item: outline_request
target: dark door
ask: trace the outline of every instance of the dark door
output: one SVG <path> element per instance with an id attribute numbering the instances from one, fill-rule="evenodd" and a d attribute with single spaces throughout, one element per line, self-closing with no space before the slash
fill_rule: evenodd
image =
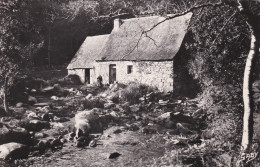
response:
<path id="1" fill-rule="evenodd" d="M 115 82 L 113 81 L 116 81 L 116 65 L 112 64 L 113 65 L 109 65 L 109 82 L 110 84 Z"/>
<path id="2" fill-rule="evenodd" d="M 85 82 L 86 84 L 90 84 L 90 69 L 85 69 Z"/>

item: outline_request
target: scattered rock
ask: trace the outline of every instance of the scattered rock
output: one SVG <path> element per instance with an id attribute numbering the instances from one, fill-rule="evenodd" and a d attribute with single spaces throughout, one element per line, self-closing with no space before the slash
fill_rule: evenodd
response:
<path id="1" fill-rule="evenodd" d="M 171 115 L 171 112 L 167 112 L 163 114 L 158 117 L 158 120 L 162 120 L 161 121 L 165 120 L 170 119 Z"/>
<path id="2" fill-rule="evenodd" d="M 96 147 L 97 145 L 97 141 L 96 140 L 92 140 L 89 144 L 89 147 Z"/>
<path id="3" fill-rule="evenodd" d="M 69 92 L 72 93 L 76 90 L 73 88 L 69 88 L 71 89 L 67 89 L 65 90 Z"/>
<path id="4" fill-rule="evenodd" d="M 113 159 L 119 157 L 121 154 L 117 152 L 114 152 L 110 154 L 108 158 L 111 159 Z"/>
<path id="5" fill-rule="evenodd" d="M 140 99 L 139 97 L 139 101 L 144 102 L 146 100 L 145 97 L 141 97 Z"/>
<path id="6" fill-rule="evenodd" d="M 37 119 L 38 117 L 38 115 L 34 112 L 30 111 L 32 112 L 29 112 L 25 111 L 28 113 L 27 118 L 32 119 Z"/>
<path id="7" fill-rule="evenodd" d="M 109 113 L 113 118 L 118 119 L 120 118 L 119 114 L 117 112 L 113 111 Z"/>
<path id="8" fill-rule="evenodd" d="M 93 96 L 91 93 L 87 95 L 86 98 L 88 100 L 92 98 Z"/>
<path id="9" fill-rule="evenodd" d="M 185 134 L 192 134 L 195 133 L 188 128 L 183 126 L 181 123 L 177 123 L 176 126 L 179 132 Z"/>
<path id="10" fill-rule="evenodd" d="M 75 132 L 73 132 L 66 134 L 64 137 L 65 139 L 69 141 L 73 141 L 75 137 Z"/>
<path id="11" fill-rule="evenodd" d="M 108 109 L 112 108 L 116 106 L 115 103 L 105 103 L 104 106 L 105 109 Z"/>
<path id="12" fill-rule="evenodd" d="M 104 98 L 108 95 L 106 93 L 104 93 L 100 94 L 100 96 Z"/>
<path id="13" fill-rule="evenodd" d="M 63 144 L 60 139 L 54 139 L 50 141 L 50 145 L 52 150 L 54 150 L 59 149 L 63 147 Z"/>
<path id="14" fill-rule="evenodd" d="M 36 132 L 34 135 L 35 138 L 39 138 L 38 139 L 47 137 L 48 135 L 44 133 Z"/>
<path id="15" fill-rule="evenodd" d="M 53 114 L 49 113 L 44 113 L 44 115 L 43 113 L 41 117 L 43 121 L 49 121 L 53 120 Z"/>
<path id="16" fill-rule="evenodd" d="M 37 103 L 33 105 L 37 107 L 42 107 L 49 106 L 49 104 L 47 103 Z"/>
<path id="17" fill-rule="evenodd" d="M 64 138 L 60 139 L 60 140 L 63 144 L 67 142 L 68 142 L 68 140 Z"/>
<path id="18" fill-rule="evenodd" d="M 36 98 L 32 96 L 28 96 L 28 102 L 33 105 L 33 104 L 37 103 L 37 99 Z"/>
<path id="19" fill-rule="evenodd" d="M 60 118 L 56 116 L 54 116 L 53 120 L 57 122 L 61 121 L 60 120 Z"/>
<path id="20" fill-rule="evenodd" d="M 52 128 L 56 129 L 57 128 L 64 128 L 64 125 L 62 123 L 58 122 L 51 122 L 50 124 Z"/>
<path id="21" fill-rule="evenodd" d="M 159 102 L 159 105 L 166 106 L 169 102 L 169 100 L 163 101 L 165 100 L 159 100 L 158 104 Z"/>
<path id="22" fill-rule="evenodd" d="M 70 132 L 72 133 L 69 133 L 69 137 L 75 138 L 74 137 L 77 135 L 73 132 Z"/>
<path id="23" fill-rule="evenodd" d="M 157 122 L 161 125 L 165 127 L 170 129 L 174 127 L 175 127 L 175 122 L 171 120 L 171 118 L 172 112 L 167 112 L 161 115 L 157 118 Z"/>
<path id="24" fill-rule="evenodd" d="M 45 95 L 51 95 L 55 93 L 55 89 L 54 86 L 49 86 L 47 87 L 46 87 L 42 89 L 41 88 L 41 92 Z"/>
<path id="25" fill-rule="evenodd" d="M 16 107 L 23 107 L 23 103 L 22 102 L 18 102 L 16 105 Z"/>
<path id="26" fill-rule="evenodd" d="M 25 145 L 19 143 L 11 142 L 12 143 L 8 143 L 6 144 L 0 145 L 0 158 L 6 160 L 10 160 L 23 159 L 28 157 L 29 151 L 29 147 Z"/>
<path id="27" fill-rule="evenodd" d="M 56 100 L 54 101 L 59 100 L 59 97 L 55 96 L 51 96 L 50 100 L 51 99 L 52 100 Z"/>
<path id="28" fill-rule="evenodd" d="M 27 130 L 32 131 L 41 131 L 43 129 L 49 129 L 50 127 L 50 123 L 46 121 L 35 120 L 31 120 L 26 128 Z"/>
<path id="29" fill-rule="evenodd" d="M 76 146 L 79 147 L 83 147 L 87 145 L 89 145 L 90 141 L 90 138 L 89 138 L 85 136 L 80 136 L 79 138 L 75 137 L 77 138 L 76 142 Z"/>
<path id="30" fill-rule="evenodd" d="M 134 116 L 136 121 L 140 121 L 142 119 L 141 116 L 136 115 Z"/>
<path id="31" fill-rule="evenodd" d="M 195 118 L 199 118 L 204 115 L 204 113 L 203 109 L 200 109 L 196 110 L 196 111 L 192 113 L 192 117 Z"/>
<path id="32" fill-rule="evenodd" d="M 95 134 L 91 134 L 88 136 L 92 139 L 96 138 L 100 138 L 102 135 L 101 133 L 97 133 Z"/>
<path id="33" fill-rule="evenodd" d="M 31 89 L 31 91 L 32 93 L 36 93 L 38 91 L 35 89 Z"/>
<path id="34" fill-rule="evenodd" d="M 133 112 L 138 112 L 140 110 L 140 106 L 138 105 L 134 105 L 130 106 L 130 111 Z"/>

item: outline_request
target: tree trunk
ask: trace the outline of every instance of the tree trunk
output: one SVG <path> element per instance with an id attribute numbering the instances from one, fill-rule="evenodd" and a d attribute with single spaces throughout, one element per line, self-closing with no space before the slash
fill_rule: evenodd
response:
<path id="1" fill-rule="evenodd" d="M 244 152 L 248 151 L 249 148 L 252 140 L 253 132 L 252 125 L 253 127 L 253 120 L 252 103 L 251 96 L 252 98 L 251 91 L 251 81 L 250 79 L 252 75 L 252 68 L 253 60 L 257 53 L 257 51 L 255 50 L 259 49 L 257 42 L 256 37 L 252 28 L 253 27 L 250 27 L 251 37 L 251 41 L 250 50 L 247 57 L 245 69 L 244 73 L 243 84 L 243 97 L 244 107 L 243 126 L 243 130 L 241 146 L 241 151 Z"/>
<path id="2" fill-rule="evenodd" d="M 51 54 L 50 56 L 51 48 L 51 29 L 49 29 L 48 32 L 48 63 L 49 69 L 51 66 Z"/>
<path id="3" fill-rule="evenodd" d="M 7 93 L 8 89 L 7 91 L 8 86 L 8 82 L 9 78 L 7 77 L 5 78 L 4 87 L 4 96 L 3 94 L 4 98 L 3 96 L 3 102 L 5 113 L 7 116 L 9 113 L 9 109 L 7 99 Z"/>

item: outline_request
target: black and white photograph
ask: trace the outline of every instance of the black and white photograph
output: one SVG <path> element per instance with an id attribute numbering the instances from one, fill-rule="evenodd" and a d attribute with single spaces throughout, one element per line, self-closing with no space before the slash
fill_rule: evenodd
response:
<path id="1" fill-rule="evenodd" d="M 260 167 L 260 0 L 0 0 L 0 167 Z"/>

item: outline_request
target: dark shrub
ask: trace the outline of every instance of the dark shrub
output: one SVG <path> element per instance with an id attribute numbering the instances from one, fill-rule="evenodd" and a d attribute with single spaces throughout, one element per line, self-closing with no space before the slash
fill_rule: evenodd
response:
<path id="1" fill-rule="evenodd" d="M 130 82 L 126 88 L 122 90 L 121 91 L 121 96 L 120 96 L 122 100 L 130 103 L 131 104 L 135 104 L 139 103 L 139 98 L 149 93 L 154 91 L 158 89 L 154 87 L 152 87 L 147 85 L 134 82 Z"/>
<path id="2" fill-rule="evenodd" d="M 101 99 L 97 98 L 93 98 L 95 99 L 85 100 L 83 101 L 84 109 L 88 109 L 99 108 L 104 108 L 104 103 Z"/>
<path id="3" fill-rule="evenodd" d="M 61 85 L 79 85 L 83 83 L 81 82 L 79 76 L 77 75 L 67 75 L 67 76 L 61 79 L 59 79 L 56 81 L 55 82 L 60 84 Z"/>

